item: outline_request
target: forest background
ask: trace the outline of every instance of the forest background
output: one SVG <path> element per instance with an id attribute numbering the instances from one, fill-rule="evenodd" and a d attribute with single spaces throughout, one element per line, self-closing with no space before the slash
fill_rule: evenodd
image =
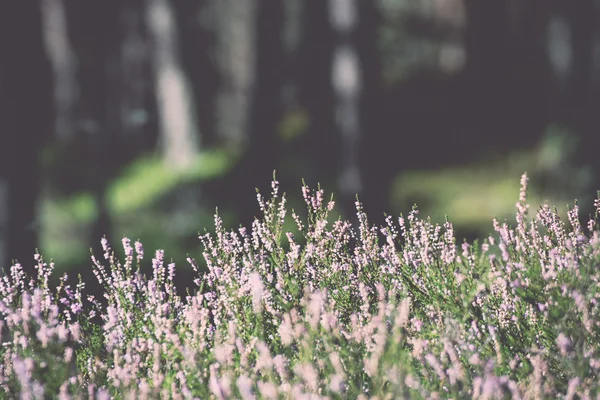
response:
<path id="1" fill-rule="evenodd" d="M 164 249 L 167 257 L 184 266 L 187 253 L 201 260 L 198 233 L 212 228 L 215 206 L 229 229 L 248 224 L 259 214 L 255 187 L 267 194 L 273 171 L 290 197 L 291 207 L 301 211 L 301 178 L 314 187 L 317 182 L 334 195 L 345 217 L 353 219 L 356 193 L 373 223 L 383 223 L 385 213 L 407 213 L 416 202 L 422 213 L 439 222 L 448 214 L 460 237 L 472 239 L 492 232 L 491 219 L 512 216 L 521 173 L 529 172 L 532 205 L 547 201 L 565 206 L 577 197 L 583 210 L 589 210 L 596 189 L 600 189 L 599 126 L 600 114 L 600 0 L 420 0 L 103 0 L 24 0 L 0 2 L 0 267 L 6 268 L 16 259 L 32 273 L 36 248 L 60 270 L 92 282 L 90 248 L 98 255 L 103 235 L 116 245 L 123 236 L 142 240 L 147 250 Z M 186 273 L 178 268 L 181 285 L 185 285 Z"/>

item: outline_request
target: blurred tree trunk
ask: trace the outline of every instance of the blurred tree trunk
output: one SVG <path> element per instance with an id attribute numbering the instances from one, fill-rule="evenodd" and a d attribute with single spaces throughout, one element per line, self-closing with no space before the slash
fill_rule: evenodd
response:
<path id="1" fill-rule="evenodd" d="M 509 43 L 507 39 L 509 23 L 507 2 L 496 2 L 492 4 L 485 4 L 476 0 L 465 0 L 466 22 L 466 68 L 470 76 L 479 83 L 479 92 L 491 89 L 497 90 L 498 86 L 502 86 L 507 72 L 506 65 L 507 61 L 506 54 Z"/>
<path id="2" fill-rule="evenodd" d="M 398 142 L 399 133 L 389 131 L 390 127 L 386 126 L 382 111 L 384 107 L 383 100 L 384 91 L 382 77 L 382 71 L 381 52 L 378 46 L 379 40 L 379 33 L 382 21 L 379 9 L 374 2 L 358 2 L 359 19 L 358 25 L 354 36 L 360 61 L 363 78 L 363 88 L 360 101 L 360 114 L 362 119 L 363 133 L 360 139 L 360 167 L 363 186 L 361 200 L 372 221 L 377 223 L 383 220 L 383 213 L 390 213 L 390 190 L 393 179 L 400 164 L 397 158 L 392 154 L 398 154 L 399 148 L 393 144 Z"/>
<path id="3" fill-rule="evenodd" d="M 358 165 L 357 148 L 361 134 L 362 127 L 361 114 L 359 108 L 363 82 L 363 78 L 359 61 L 359 56 L 352 35 L 357 28 L 359 14 L 358 5 L 355 0 L 329 0 L 329 15 L 335 38 L 332 66 L 332 81 L 334 93 L 334 112 L 337 129 L 341 136 L 341 148 L 342 152 L 341 169 L 338 179 L 338 187 L 341 203 L 347 216 L 352 215 L 354 210 L 354 198 L 362 189 L 361 176 Z"/>
<path id="4" fill-rule="evenodd" d="M 152 82 L 151 48 L 149 39 L 147 34 L 144 15 L 145 7 L 143 2 L 136 1 L 130 2 L 126 1 L 122 3 L 118 21 L 122 36 L 120 43 L 120 71 L 123 88 L 122 98 L 120 99 L 121 107 L 120 118 L 123 132 L 122 139 L 124 143 L 131 151 L 128 158 L 132 159 L 141 152 L 154 149 L 156 142 L 156 127 L 151 124 L 151 116 L 156 106 L 154 102 L 154 92 Z"/>
<path id="5" fill-rule="evenodd" d="M 205 0 L 187 1 L 172 1 L 173 8 L 176 14 L 182 68 L 188 72 L 189 82 L 193 91 L 197 109 L 197 123 L 202 136 L 202 148 L 213 148 L 217 143 L 217 138 L 215 130 L 215 98 L 219 84 L 219 72 L 214 59 L 215 29 L 216 22 L 214 16 L 214 9 L 213 0 Z"/>
<path id="6" fill-rule="evenodd" d="M 181 169 L 188 168 L 193 162 L 198 150 L 199 135 L 196 122 L 193 94 L 181 65 L 177 32 L 176 28 L 177 24 L 172 6 L 169 0 L 146 0 L 146 17 L 148 29 L 153 43 L 153 57 L 154 75 L 159 121 L 161 144 L 166 163 L 170 168 Z"/>
<path id="7" fill-rule="evenodd" d="M 0 269 L 7 268 L 10 263 L 10 258 L 8 250 L 8 241 L 9 235 L 8 226 L 9 222 L 8 195 L 8 183 L 5 175 L 7 167 L 3 161 L 0 165 L 0 232 Z M 4 105 L 4 99 L 0 100 L 0 105 Z M 0 82 L 0 91 L 3 87 Z M 0 67 L 0 73 L 2 73 L 2 69 Z"/>
<path id="8" fill-rule="evenodd" d="M 0 179 L 3 183 L 0 217 L 0 227 L 3 253 L 0 267 L 8 267 L 12 258 L 22 263 L 27 272 L 34 274 L 34 263 L 33 256 L 38 240 L 36 225 L 37 203 L 40 187 L 39 154 L 45 139 L 52 135 L 53 127 L 52 78 L 51 67 L 44 48 L 41 8 L 40 1 L 0 2 L 0 95 L 0 132 L 1 136 L 0 157 Z"/>
<path id="9" fill-rule="evenodd" d="M 594 59 L 598 57 L 598 51 L 600 30 L 598 24 L 600 13 L 600 4 L 594 0 L 580 0 L 576 2 L 565 2 L 567 17 L 570 22 L 571 31 L 572 67 L 569 77 L 569 88 L 568 95 L 569 113 L 568 118 L 570 126 L 580 139 L 577 157 L 579 164 L 593 167 L 594 178 L 593 183 L 596 187 L 590 188 L 595 190 L 600 182 L 600 163 L 598 159 L 598 149 L 600 145 L 600 136 L 598 132 L 598 123 L 600 119 L 598 115 L 598 83 L 594 79 Z"/>
<path id="10" fill-rule="evenodd" d="M 86 183 L 83 190 L 89 190 L 95 198 L 96 216 L 89 233 L 89 244 L 95 256 L 101 258 L 103 253 L 99 242 L 104 235 L 110 238 L 111 228 L 111 217 L 106 192 L 108 185 L 122 164 L 125 151 L 122 140 L 123 126 L 121 118 L 121 111 L 124 88 L 121 72 L 120 45 L 123 39 L 119 18 L 121 11 L 120 1 L 113 0 L 87 3 L 67 2 L 67 20 L 72 46 L 79 60 L 77 74 L 81 90 L 77 110 L 78 121 L 76 142 L 81 144 L 74 150 L 83 152 L 86 157 L 85 171 Z M 95 278 L 91 267 L 86 266 L 78 271 L 87 285 L 86 292 L 98 297 L 102 292 Z"/>
<path id="11" fill-rule="evenodd" d="M 283 114 L 282 92 L 285 74 L 285 55 L 283 45 L 284 3 L 280 0 L 258 0 L 256 20 L 256 79 L 251 101 L 249 124 L 249 142 L 245 160 L 246 164 L 245 177 L 244 181 L 250 183 L 249 190 L 242 192 L 246 195 L 252 195 L 252 188 L 257 187 L 261 188 L 263 193 L 270 191 L 270 179 L 280 159 L 281 154 L 280 141 L 277 135 L 277 129 Z M 257 182 L 250 182 L 249 176 L 257 177 Z M 256 211 L 256 203 L 250 203 Z M 252 169 L 252 175 L 247 174 Z"/>
<path id="12" fill-rule="evenodd" d="M 509 70 L 509 87 L 511 91 L 507 103 L 507 110 L 513 115 L 512 119 L 514 126 L 508 126 L 506 130 L 512 132 L 519 132 L 517 122 L 520 127 L 520 132 L 526 132 L 527 135 L 516 133 L 513 137 L 517 140 L 521 139 L 521 145 L 531 145 L 538 142 L 546 127 L 548 119 L 556 117 L 550 113 L 551 101 L 551 90 L 549 84 L 551 73 L 545 46 L 549 8 L 549 3 L 543 0 L 537 0 L 525 2 L 517 0 L 509 0 L 508 5 L 508 16 L 509 20 L 508 37 L 510 44 L 510 51 L 507 55 Z M 529 137 L 529 143 L 522 139 L 523 135 Z"/>
<path id="13" fill-rule="evenodd" d="M 304 3 L 302 37 L 298 54 L 298 93 L 300 104 L 306 111 L 308 115 L 308 132 L 300 145 L 305 156 L 304 162 L 307 166 L 307 173 L 305 177 L 309 183 L 317 181 L 324 183 L 324 179 L 330 179 L 339 176 L 342 152 L 340 146 L 341 141 L 334 118 L 334 96 L 332 82 L 332 61 L 334 45 L 334 34 L 329 18 L 329 3 L 325 1 L 312 1 Z"/>
<path id="14" fill-rule="evenodd" d="M 597 189 L 600 182 L 600 166 L 597 155 L 597 149 L 600 144 L 600 137 L 597 132 L 599 122 L 597 105 L 600 100 L 600 74 L 598 74 L 599 58 L 594 54 L 600 46 L 600 31 L 596 25 L 600 14 L 600 3 L 596 0 L 583 0 L 575 2 L 563 0 L 554 2 L 548 6 L 549 12 L 544 45 L 551 73 L 551 84 L 554 90 L 552 100 L 549 122 L 559 123 L 580 139 L 576 156 L 576 162 L 579 166 L 592 167 L 593 181 L 591 190 Z M 548 183 L 555 186 L 555 179 Z M 570 180 L 574 183 L 579 180 Z M 591 207 L 584 212 L 590 211 Z"/>
<path id="15" fill-rule="evenodd" d="M 276 0 L 257 0 L 254 15 L 257 21 L 246 21 L 242 27 L 253 26 L 256 32 L 250 35 L 257 39 L 254 44 L 256 65 L 232 65 L 229 72 L 238 69 L 233 75 L 244 75 L 251 72 L 256 75 L 243 78 L 247 82 L 253 82 L 252 92 L 245 91 L 235 94 L 231 91 L 228 95 L 232 101 L 237 96 L 238 101 L 244 98 L 244 107 L 248 107 L 247 127 L 241 126 L 239 128 L 247 129 L 246 148 L 240 161 L 227 178 L 222 187 L 218 189 L 219 195 L 218 203 L 225 202 L 233 206 L 237 213 L 237 222 L 248 227 L 255 217 L 260 217 L 254 189 L 258 187 L 264 196 L 270 192 L 270 179 L 278 161 L 280 150 L 276 129 L 283 115 L 282 91 L 285 69 L 285 59 L 282 39 L 284 10 L 282 1 Z M 245 99 L 247 95 L 251 95 L 251 103 Z M 235 47 L 234 42 L 228 44 Z M 242 112 L 241 108 L 236 110 Z"/>
<path id="16" fill-rule="evenodd" d="M 299 111 L 299 93 L 298 80 L 300 76 L 301 70 L 299 63 L 300 49 L 302 42 L 302 38 L 303 28 L 302 24 L 306 6 L 302 0 L 283 0 L 283 11 L 282 42 L 283 49 L 284 67 L 285 73 L 283 79 L 283 93 L 282 93 L 285 110 L 287 112 Z"/>
<path id="17" fill-rule="evenodd" d="M 297 149 L 302 140 L 302 136 L 306 134 L 308 123 L 308 113 L 301 103 L 301 89 L 299 81 L 303 75 L 300 50 L 302 44 L 303 24 L 306 5 L 303 0 L 284 0 L 281 33 L 282 58 L 281 97 L 282 107 L 279 124 L 277 128 L 277 134 L 281 147 L 280 152 L 286 156 L 278 166 L 277 177 L 283 186 L 297 186 L 302 178 L 311 178 L 306 175 L 307 155 Z"/>
<path id="18" fill-rule="evenodd" d="M 575 120 L 581 120 L 581 117 L 587 113 L 592 86 L 591 82 L 593 63 L 593 39 L 597 13 L 595 9 L 593 0 L 580 0 L 576 2 L 566 2 L 566 15 L 570 23 L 571 31 L 571 42 L 573 62 L 570 77 L 570 84 L 569 99 L 571 104 L 572 116 Z"/>
<path id="19" fill-rule="evenodd" d="M 119 46 L 122 40 L 122 36 L 118 18 L 120 11 L 120 7 L 117 1 L 108 1 L 98 7 L 97 13 L 89 15 L 97 21 L 90 27 L 94 30 L 90 33 L 99 49 L 93 53 L 95 61 L 95 76 L 90 78 L 99 80 L 95 85 L 97 92 L 89 94 L 96 97 L 97 107 L 91 111 L 97 116 L 98 124 L 92 135 L 92 144 L 91 148 L 97 167 L 92 173 L 93 191 L 96 198 L 97 216 L 92 231 L 92 242 L 97 250 L 100 239 L 104 236 L 109 236 L 111 232 L 111 225 L 110 210 L 106 193 L 108 185 L 121 164 L 123 149 L 121 149 L 122 123 L 120 116 L 120 109 L 123 90 L 120 67 Z M 95 252 L 96 256 L 100 256 L 101 252 Z"/>
<path id="20" fill-rule="evenodd" d="M 54 81 L 55 125 L 55 132 L 59 140 L 71 140 L 74 133 L 74 111 L 78 93 L 76 77 L 76 60 L 71 47 L 67 25 L 67 19 L 64 0 L 42 0 L 43 33 L 45 41 L 46 51 L 52 66 Z"/>
<path id="21" fill-rule="evenodd" d="M 467 121 L 469 134 L 463 138 L 462 147 L 466 148 L 471 143 L 477 143 L 480 151 L 489 151 L 509 152 L 516 142 L 523 146 L 531 146 L 537 143 L 544 130 L 549 116 L 548 67 L 544 46 L 547 7 L 544 1 L 522 2 L 515 0 L 485 3 L 475 0 L 465 0 L 466 24 L 465 31 L 466 65 L 463 74 L 468 93 Z"/>
<path id="22" fill-rule="evenodd" d="M 213 0 L 213 5 L 216 44 L 215 49 L 215 59 L 220 75 L 216 98 L 215 113 L 215 128 L 218 141 L 235 151 L 239 151 L 249 144 L 247 136 L 248 132 L 250 103 L 256 75 L 255 68 L 256 63 L 255 59 L 256 49 L 255 37 L 256 33 L 255 25 L 257 4 L 256 0 Z"/>
<path id="23" fill-rule="evenodd" d="M 471 125 L 468 130 L 469 134 L 462 138 L 461 144 L 465 146 L 478 140 L 480 144 L 485 144 L 482 132 L 488 137 L 499 137 L 512 133 L 506 131 L 504 124 L 507 120 L 505 111 L 509 100 L 509 59 L 508 49 L 510 45 L 508 38 L 509 16 L 507 2 L 503 1 L 485 3 L 475 0 L 465 0 L 466 25 L 465 36 L 466 63 L 464 71 L 468 103 L 468 108 L 471 118 L 467 119 Z M 514 143 L 510 139 L 507 143 Z"/>

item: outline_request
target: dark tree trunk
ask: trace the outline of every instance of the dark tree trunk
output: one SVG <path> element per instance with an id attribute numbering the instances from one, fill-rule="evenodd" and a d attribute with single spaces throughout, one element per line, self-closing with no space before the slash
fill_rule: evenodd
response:
<path id="1" fill-rule="evenodd" d="M 150 124 L 153 120 L 152 116 L 156 114 L 155 93 L 152 80 L 151 45 L 147 32 L 144 15 L 144 3 L 140 1 L 124 1 L 119 14 L 119 25 L 122 32 L 122 39 L 120 45 L 120 82 L 122 83 L 121 112 L 122 137 L 120 139 L 128 151 L 127 159 L 131 159 L 142 152 L 155 149 L 158 138 L 157 126 Z"/>
<path id="2" fill-rule="evenodd" d="M 383 222 L 383 213 L 390 213 L 390 190 L 393 178 L 399 166 L 397 158 L 389 155 L 399 151 L 401 144 L 401 136 L 396 133 L 391 134 L 384 121 L 383 111 L 383 88 L 380 52 L 377 46 L 379 29 L 382 19 L 374 2 L 358 2 L 360 18 L 355 35 L 356 45 L 361 62 L 364 86 L 360 106 L 363 125 L 363 134 L 360 140 L 360 168 L 363 178 L 363 191 L 360 199 L 373 222 Z"/>
<path id="3" fill-rule="evenodd" d="M 570 76 L 570 89 L 568 95 L 571 115 L 569 116 L 576 128 L 582 131 L 586 131 L 588 118 L 592 112 L 598 112 L 595 109 L 597 105 L 593 105 L 590 101 L 593 89 L 592 75 L 593 67 L 593 51 L 595 28 L 598 13 L 595 7 L 593 0 L 581 0 L 577 2 L 569 2 L 567 10 L 571 28 L 571 38 L 573 57 L 572 70 Z"/>
<path id="4" fill-rule="evenodd" d="M 250 111 L 249 154 L 251 167 L 256 168 L 256 176 L 261 187 L 269 187 L 269 180 L 275 167 L 278 153 L 276 130 L 282 116 L 282 88 L 285 70 L 285 59 L 282 39 L 283 25 L 283 2 L 278 0 L 259 0 L 256 27 L 257 36 L 256 51 L 256 83 L 253 93 Z"/>
<path id="5" fill-rule="evenodd" d="M 308 165 L 306 180 L 314 186 L 318 180 L 323 183 L 325 178 L 332 178 L 337 177 L 340 171 L 341 159 L 342 154 L 339 135 L 334 120 L 334 96 L 332 84 L 332 61 L 334 45 L 334 35 L 329 19 L 329 6 L 327 1 L 311 1 L 305 3 L 303 18 L 303 33 L 298 56 L 298 67 L 299 73 L 298 80 L 300 105 L 306 110 L 309 117 L 308 135 L 300 146 L 305 158 L 304 162 Z"/>
<path id="6" fill-rule="evenodd" d="M 507 80 L 509 75 L 508 38 L 508 10 L 506 1 L 492 2 L 482 2 L 475 0 L 465 0 L 466 20 L 465 42 L 466 54 L 466 65 L 464 70 L 466 89 L 467 108 L 470 115 L 468 133 L 460 137 L 461 142 L 456 144 L 463 148 L 472 148 L 473 143 L 485 144 L 484 137 L 496 137 L 510 133 L 503 130 L 502 124 L 506 117 L 503 107 L 507 106 L 509 98 Z"/>
<path id="7" fill-rule="evenodd" d="M 598 134 L 598 98 L 598 82 L 593 81 L 594 63 L 595 40 L 600 33 L 598 26 L 598 18 L 600 14 L 600 5 L 593 0 L 581 0 L 576 2 L 567 2 L 567 11 L 571 29 L 571 37 L 573 61 L 569 82 L 568 100 L 568 118 L 569 124 L 574 131 L 581 139 L 578 147 L 577 162 L 581 165 L 592 166 L 594 190 L 599 189 L 600 181 L 600 164 L 598 154 L 600 146 L 600 134 Z"/>
<path id="8" fill-rule="evenodd" d="M 356 43 L 352 36 L 356 33 L 359 16 L 358 2 L 354 0 L 329 0 L 329 15 L 335 39 L 334 45 L 331 75 L 334 95 L 334 117 L 340 143 L 341 157 L 337 179 L 338 183 L 339 202 L 346 215 L 349 216 L 355 214 L 354 197 L 362 190 L 362 179 L 359 169 L 357 156 L 359 139 L 363 133 L 362 116 L 359 110 L 363 87 L 363 78 Z"/>
<path id="9" fill-rule="evenodd" d="M 226 192 L 230 198 L 237 198 L 236 208 L 239 222 L 244 225 L 249 226 L 255 217 L 260 217 L 260 212 L 256 200 L 255 188 L 259 188 L 265 197 L 270 191 L 269 181 L 276 166 L 279 152 L 278 139 L 276 133 L 277 126 L 281 119 L 283 110 L 282 101 L 282 89 L 285 68 L 284 53 L 281 33 L 283 29 L 283 3 L 278 0 L 259 0 L 257 4 L 256 17 L 256 72 L 249 115 L 248 146 L 240 163 L 233 172 L 234 185 Z"/>
<path id="10" fill-rule="evenodd" d="M 87 3 L 70 2 L 67 10 L 69 17 L 68 21 L 74 49 L 79 59 L 79 67 L 78 74 L 81 86 L 81 98 L 78 110 L 80 121 L 77 135 L 81 135 L 83 145 L 80 150 L 86 153 L 87 182 L 86 189 L 91 191 L 96 200 L 96 218 L 91 228 L 88 242 L 95 256 L 101 259 L 103 253 L 100 243 L 101 237 L 106 236 L 114 242 L 116 238 L 110 238 L 111 229 L 110 212 L 106 196 L 107 186 L 124 160 L 126 149 L 121 140 L 123 132 L 122 105 L 124 86 L 122 79 L 121 48 L 123 41 L 123 28 L 119 22 L 123 4 L 116 0 Z M 94 277 L 91 266 L 87 265 L 78 271 L 73 271 L 75 275 L 80 273 L 87 284 L 86 292 L 97 296 L 102 293 Z"/>
<path id="11" fill-rule="evenodd" d="M 13 2 L 9 1 L 0 2 L 0 97 L 0 148 L 1 178 L 5 183 L 5 202 L 0 204 L 6 211 L 5 226 L 0 227 L 3 234 L 5 252 L 2 256 L 1 267 L 8 267 L 12 259 L 18 260 L 30 274 L 34 272 L 33 254 L 38 244 L 36 205 L 40 188 L 39 152 L 46 138 L 52 135 L 53 125 L 52 81 L 50 64 L 45 52 L 42 31 L 41 8 L 39 1 L 30 0 Z"/>

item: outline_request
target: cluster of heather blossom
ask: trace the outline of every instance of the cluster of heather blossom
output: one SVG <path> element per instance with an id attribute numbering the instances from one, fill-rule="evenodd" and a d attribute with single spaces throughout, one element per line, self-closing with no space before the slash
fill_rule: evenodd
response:
<path id="1" fill-rule="evenodd" d="M 358 224 L 330 217 L 336 203 L 324 199 L 324 191 L 303 186 L 307 217 L 291 212 L 295 232 L 285 232 L 286 200 L 274 178 L 270 200 L 258 194 L 258 203 L 263 216 L 247 227 L 227 231 L 219 215 L 215 215 L 215 233 L 199 236 L 204 250 L 202 262 L 187 258 L 197 275 L 184 297 L 175 289 L 175 264 L 166 262 L 163 250 L 155 251 L 150 274 L 145 273 L 143 244 L 123 238 L 124 259 L 120 261 L 106 239 L 102 239 L 104 255 L 91 261 L 97 280 L 105 288 L 103 300 L 85 295 L 84 281 L 71 288 L 65 275 L 54 288 L 49 284 L 54 265 L 35 254 L 37 277 L 28 277 L 17 263 L 0 277 L 0 397 L 79 399 L 192 399 L 413 398 L 534 399 L 554 397 L 590 399 L 600 397 L 600 231 L 596 230 L 600 207 L 600 191 L 594 205 L 596 212 L 587 224 L 581 225 L 577 203 L 568 210 L 566 222 L 546 204 L 534 214 L 527 203 L 528 176 L 522 175 L 515 225 L 493 220 L 493 234 L 480 242 L 457 244 L 452 224 L 447 220 L 442 226 L 420 217 L 417 208 L 398 218 L 386 217 L 383 227 L 370 224 L 360 202 L 356 203 Z"/>

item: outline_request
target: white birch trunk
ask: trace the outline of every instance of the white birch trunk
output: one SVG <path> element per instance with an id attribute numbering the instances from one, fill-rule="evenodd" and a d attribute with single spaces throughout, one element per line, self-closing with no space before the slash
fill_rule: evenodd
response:
<path id="1" fill-rule="evenodd" d="M 180 170 L 188 168 L 192 163 L 197 152 L 199 139 L 195 116 L 193 94 L 181 65 L 178 48 L 178 42 L 174 12 L 169 0 L 146 0 L 146 16 L 148 28 L 153 44 L 153 62 L 161 143 L 165 161 L 169 167 Z"/>

